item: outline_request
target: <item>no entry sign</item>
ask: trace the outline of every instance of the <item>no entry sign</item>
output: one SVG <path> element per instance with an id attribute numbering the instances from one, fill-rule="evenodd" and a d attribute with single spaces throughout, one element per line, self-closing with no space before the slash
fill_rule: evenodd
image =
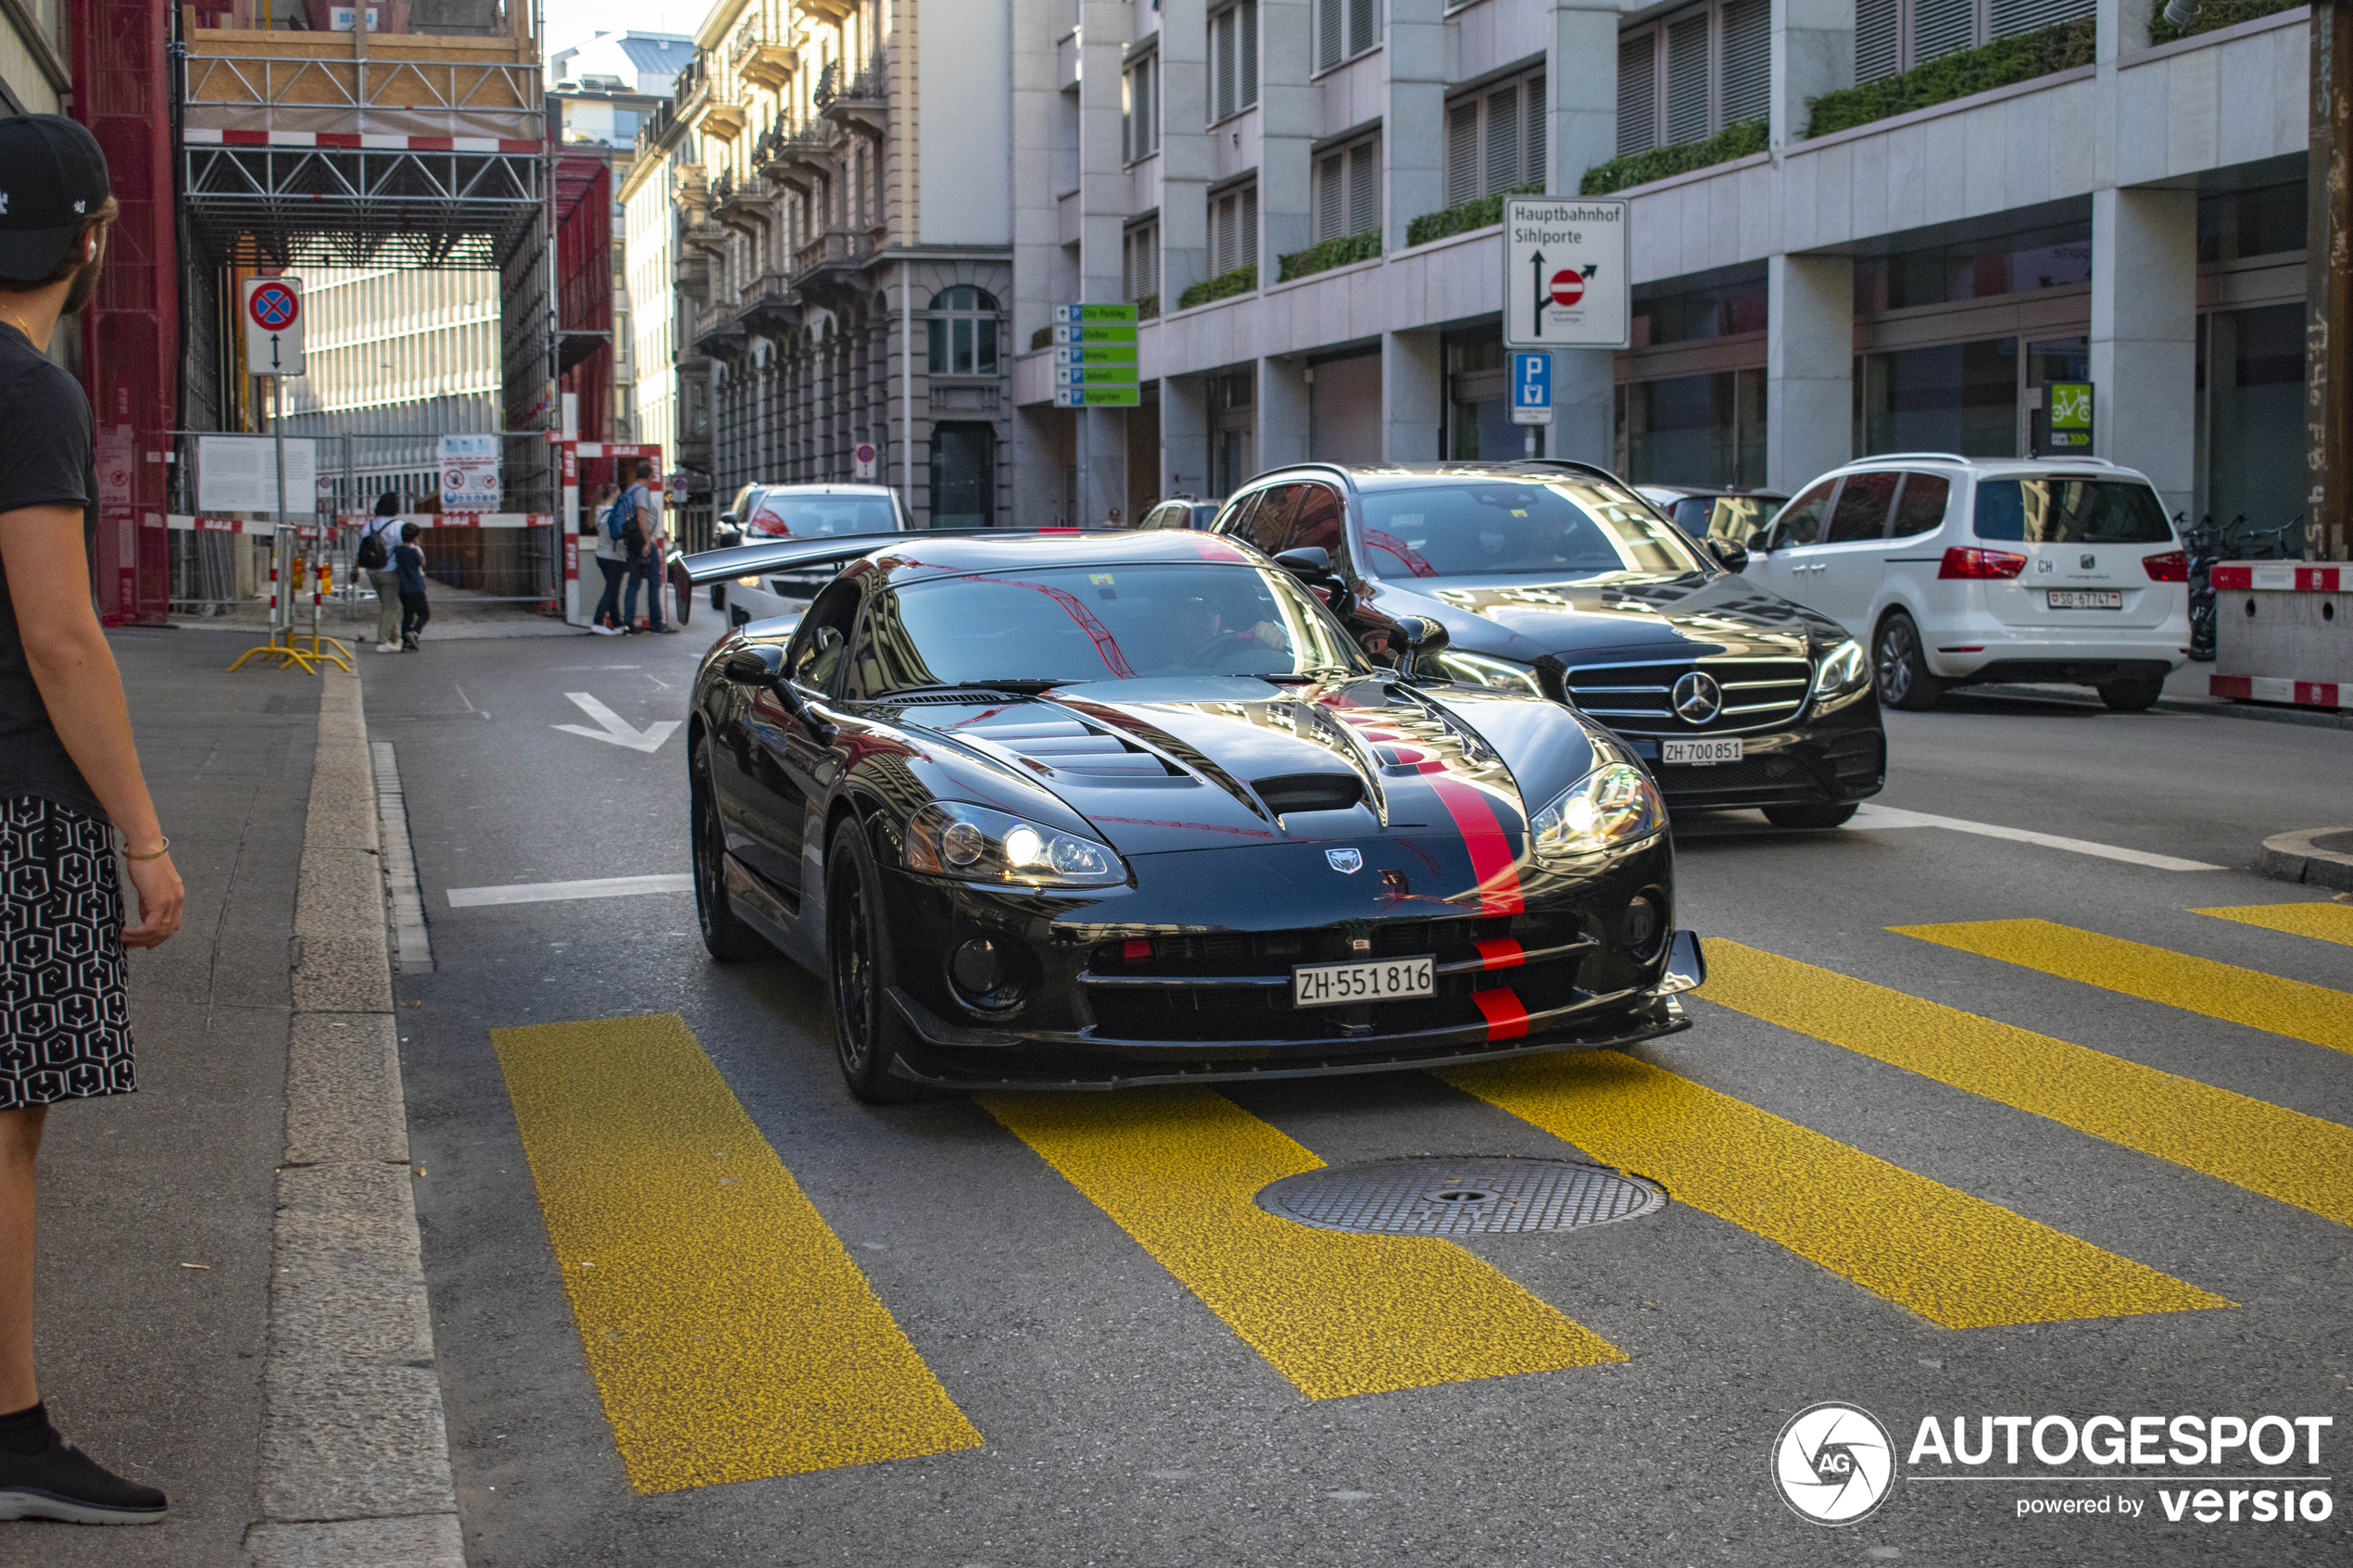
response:
<path id="1" fill-rule="evenodd" d="M 244 292 L 243 329 L 247 374 L 265 377 L 297 377 L 304 374 L 302 285 L 299 278 L 283 277 L 248 280 Z"/>

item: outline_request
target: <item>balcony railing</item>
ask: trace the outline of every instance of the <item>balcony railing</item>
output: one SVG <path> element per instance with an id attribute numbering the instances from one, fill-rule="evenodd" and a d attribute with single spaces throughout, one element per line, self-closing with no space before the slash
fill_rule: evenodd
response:
<path id="1" fill-rule="evenodd" d="M 756 16 L 746 21 L 729 43 L 729 61 L 738 78 L 773 91 L 780 89 L 790 80 L 798 66 L 798 49 L 789 42 L 770 37 L 763 19 Z"/>

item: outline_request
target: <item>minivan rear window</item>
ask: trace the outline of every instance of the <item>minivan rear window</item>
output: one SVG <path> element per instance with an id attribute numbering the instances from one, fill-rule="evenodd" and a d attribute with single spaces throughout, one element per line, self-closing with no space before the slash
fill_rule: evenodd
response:
<path id="1" fill-rule="evenodd" d="M 2157 495 L 2145 483 L 2083 475 L 1980 480 L 1975 491 L 1974 532 L 1981 539 L 2039 544 L 2146 544 L 2171 541 L 2172 533 Z"/>

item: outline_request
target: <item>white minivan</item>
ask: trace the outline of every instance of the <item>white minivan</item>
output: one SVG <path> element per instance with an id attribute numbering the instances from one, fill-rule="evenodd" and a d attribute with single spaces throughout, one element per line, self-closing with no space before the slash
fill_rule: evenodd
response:
<path id="1" fill-rule="evenodd" d="M 1951 685 L 1997 681 L 2088 684 L 2114 709 L 2144 710 L 2158 699 L 2165 677 L 2188 659 L 2187 558 L 2155 489 L 2143 474 L 2093 458 L 1999 459 L 1906 452 L 1848 463 L 1804 489 L 1748 542 L 1747 579 L 1834 618 L 1870 650 L 1880 702 L 1897 709 L 1928 709 Z"/>

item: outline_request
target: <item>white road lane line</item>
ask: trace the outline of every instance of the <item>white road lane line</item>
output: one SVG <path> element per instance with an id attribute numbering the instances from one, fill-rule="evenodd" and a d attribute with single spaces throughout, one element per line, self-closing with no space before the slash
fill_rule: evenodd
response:
<path id="1" fill-rule="evenodd" d="M 2222 866 L 2057 835 L 1864 803 L 1847 827 L 1858 830 L 1934 827 L 2175 872 L 2222 871 Z"/>
<path id="2" fill-rule="evenodd" d="M 460 908 L 607 897 L 693 891 L 693 878 L 689 872 L 447 889 L 449 906 Z"/>

